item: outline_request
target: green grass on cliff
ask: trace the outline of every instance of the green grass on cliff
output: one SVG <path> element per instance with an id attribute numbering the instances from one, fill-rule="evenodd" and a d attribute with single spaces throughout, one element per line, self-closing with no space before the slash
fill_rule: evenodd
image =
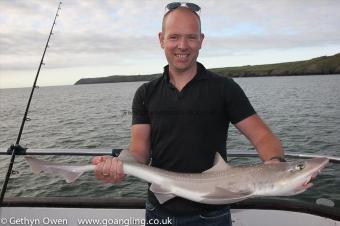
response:
<path id="1" fill-rule="evenodd" d="M 282 63 L 261 65 L 250 65 L 238 67 L 231 67 L 217 68 L 209 69 L 219 74 L 230 77 L 248 77 L 271 76 L 280 76 L 303 75 L 312 75 L 335 74 L 340 74 L 340 53 L 332 56 L 325 56 L 311 59 L 311 60 Z M 93 78 L 84 78 L 79 80 L 74 84 L 83 84 L 106 83 L 124 82 L 143 81 L 149 81 L 158 77 L 162 74 L 153 74 L 151 75 L 141 75 L 119 76 L 113 76 Z"/>

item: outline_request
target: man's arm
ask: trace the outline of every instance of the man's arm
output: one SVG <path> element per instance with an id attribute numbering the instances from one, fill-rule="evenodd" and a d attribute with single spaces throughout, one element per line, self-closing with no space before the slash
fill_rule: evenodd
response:
<path id="1" fill-rule="evenodd" d="M 150 153 L 151 139 L 151 128 L 150 124 L 136 124 L 132 126 L 131 131 L 131 141 L 129 146 L 129 150 L 131 154 L 136 160 L 137 161 L 145 164 L 148 163 Z"/>
<path id="2" fill-rule="evenodd" d="M 250 116 L 243 120 L 235 124 L 235 126 L 241 133 L 245 135 L 255 148 L 258 153 L 259 153 L 260 157 L 263 161 L 268 161 L 275 157 L 284 157 L 284 152 L 280 141 L 272 132 L 259 116 L 256 114 Z"/>
<path id="3" fill-rule="evenodd" d="M 149 159 L 150 146 L 151 140 L 151 128 L 149 124 L 134 124 L 131 129 L 131 141 L 129 147 L 129 149 L 125 151 L 124 155 L 128 155 L 129 158 L 132 157 L 137 161 L 143 163 L 147 163 Z M 109 156 L 97 156 L 92 159 L 92 163 L 96 166 L 95 172 L 97 179 L 101 180 L 107 183 L 118 182 L 122 181 L 124 177 L 123 165 L 122 160 L 124 160 L 124 156 L 122 159 Z"/>

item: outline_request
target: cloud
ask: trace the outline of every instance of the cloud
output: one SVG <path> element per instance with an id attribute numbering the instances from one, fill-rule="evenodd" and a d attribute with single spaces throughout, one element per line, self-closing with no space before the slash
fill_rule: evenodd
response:
<path id="1" fill-rule="evenodd" d="M 145 4 L 134 1 L 122 1 L 121 4 L 116 1 L 66 1 L 62 5 L 54 32 L 49 45 L 48 53 L 50 64 L 56 67 L 65 67 L 87 65 L 92 64 L 94 65 L 112 63 L 108 58 L 114 59 L 118 62 L 125 58 L 132 57 L 145 57 L 159 55 L 159 46 L 157 37 L 159 18 L 155 24 L 146 12 L 159 3 Z M 29 4 L 25 1 L 6 2 L 1 2 L 0 7 L 4 8 L 4 15 L 1 19 L 0 34 L 1 60 L 0 67 L 4 70 L 19 70 L 28 69 L 36 66 L 33 61 L 41 54 L 47 38 L 57 4 L 52 4 L 50 1 L 44 5 L 33 1 L 33 4 Z M 20 15 L 25 15 L 26 20 L 22 19 Z M 161 19 L 163 13 L 158 13 Z M 76 65 L 70 65 L 71 62 Z"/>
<path id="2" fill-rule="evenodd" d="M 340 31 L 339 27 L 340 15 L 337 11 L 340 7 L 340 1 L 328 0 L 304 0 L 298 1 L 286 0 L 269 1 L 265 0 L 225 1 L 208 1 L 200 0 L 195 2 L 201 6 L 202 29 L 206 36 L 202 53 L 206 59 L 217 57 L 226 57 L 243 54 L 255 55 L 256 51 L 269 52 L 276 56 L 267 56 L 265 59 L 277 57 L 278 62 L 281 50 L 290 51 L 292 55 L 301 48 L 318 49 L 316 54 L 325 55 L 329 49 L 340 50 Z M 157 62 L 162 54 L 158 41 L 157 35 L 161 27 L 161 21 L 167 1 L 127 0 L 122 1 L 110 0 L 95 1 L 85 0 L 64 0 L 46 57 L 46 62 L 49 68 L 96 67 L 115 65 L 123 65 L 141 61 Z M 1 71 L 35 69 L 41 56 L 59 1 L 17 0 L 1 0 L 0 5 L 1 10 L 0 21 L 0 67 Z M 318 51 L 324 47 L 325 53 Z M 311 58 L 317 56 L 306 56 L 305 59 Z M 252 62 L 243 62 L 247 64 Z"/>

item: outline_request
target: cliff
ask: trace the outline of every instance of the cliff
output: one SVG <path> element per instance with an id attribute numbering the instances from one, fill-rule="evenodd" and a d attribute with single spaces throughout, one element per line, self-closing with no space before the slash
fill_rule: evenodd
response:
<path id="1" fill-rule="evenodd" d="M 304 75 L 313 75 L 336 74 L 340 74 L 340 53 L 332 56 L 324 56 L 304 61 L 289 62 L 283 63 L 260 65 L 250 65 L 238 67 L 229 67 L 217 68 L 209 69 L 222 75 L 232 77 L 249 77 L 272 76 L 281 76 Z M 127 82 L 144 81 L 149 81 L 158 77 L 162 75 L 160 74 L 140 75 L 115 75 L 106 77 L 88 78 L 83 78 L 76 82 L 75 85 L 84 84 L 107 83 Z"/>

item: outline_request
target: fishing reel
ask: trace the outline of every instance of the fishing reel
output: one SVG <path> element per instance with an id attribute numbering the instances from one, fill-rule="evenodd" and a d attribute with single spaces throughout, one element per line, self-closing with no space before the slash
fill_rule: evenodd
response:
<path id="1" fill-rule="evenodd" d="M 18 144 L 12 144 L 7 150 L 7 154 L 10 155 L 14 154 L 13 153 L 13 151 L 15 155 L 24 155 L 26 154 L 26 150 L 29 148 L 25 148 Z"/>

